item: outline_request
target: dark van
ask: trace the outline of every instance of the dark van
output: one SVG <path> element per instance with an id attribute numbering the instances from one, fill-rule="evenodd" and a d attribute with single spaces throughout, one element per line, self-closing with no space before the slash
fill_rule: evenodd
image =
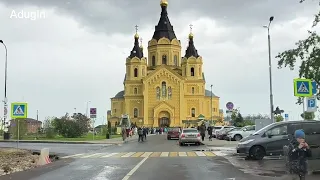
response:
<path id="1" fill-rule="evenodd" d="M 299 129 L 303 129 L 305 133 L 306 137 L 306 141 L 309 145 L 313 155 L 311 159 L 320 159 L 320 121 L 312 120 L 310 121 L 307 120 L 303 121 L 290 121 L 273 123 L 255 132 L 249 136 L 242 139 L 239 143 L 237 147 L 237 152 L 239 155 L 243 155 L 251 159 L 260 160 L 264 158 L 264 156 L 274 156 L 283 155 L 284 150 L 284 146 L 287 146 L 294 137 L 295 130 Z"/>

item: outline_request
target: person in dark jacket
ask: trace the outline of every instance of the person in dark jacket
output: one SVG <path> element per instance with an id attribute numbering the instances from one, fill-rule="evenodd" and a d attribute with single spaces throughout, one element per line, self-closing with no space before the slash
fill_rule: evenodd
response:
<path id="1" fill-rule="evenodd" d="M 199 128 L 200 133 L 202 141 L 204 141 L 206 129 L 206 127 L 204 123 L 203 122 Z"/>
<path id="2" fill-rule="evenodd" d="M 212 141 L 212 137 L 213 129 L 211 125 L 209 127 L 208 125 L 207 132 L 208 130 L 209 141 Z"/>
<path id="3" fill-rule="evenodd" d="M 138 142 L 143 141 L 141 142 L 145 141 L 143 139 L 143 130 L 140 126 L 137 131 L 138 131 Z"/>
<path id="4" fill-rule="evenodd" d="M 291 141 L 289 146 L 288 153 L 289 163 L 288 161 L 289 172 L 292 180 L 305 180 L 305 176 L 307 173 L 307 158 L 312 156 L 311 151 L 308 144 L 306 143 L 305 138 L 305 134 L 303 130 L 296 130 L 294 135 L 294 139 Z"/>
<path id="5" fill-rule="evenodd" d="M 145 141 L 147 137 L 147 135 L 148 131 L 147 133 L 148 129 L 145 127 L 143 127 L 143 137 Z"/>

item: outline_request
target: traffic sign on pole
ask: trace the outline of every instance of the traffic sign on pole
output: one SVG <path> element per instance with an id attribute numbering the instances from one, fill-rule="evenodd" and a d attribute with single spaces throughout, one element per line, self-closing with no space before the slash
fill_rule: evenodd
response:
<path id="1" fill-rule="evenodd" d="M 234 108 L 234 104 L 232 102 L 228 102 L 226 105 L 226 107 L 228 110 L 232 110 Z"/>
<path id="2" fill-rule="evenodd" d="M 289 114 L 285 114 L 285 121 L 288 121 L 289 119 Z"/>
<path id="3" fill-rule="evenodd" d="M 317 98 L 315 97 L 308 97 L 307 100 L 307 112 L 316 112 L 317 110 Z"/>
<path id="4" fill-rule="evenodd" d="M 11 117 L 12 119 L 23 118 L 27 118 L 27 116 L 28 108 L 27 103 L 11 103 Z"/>
<path id="5" fill-rule="evenodd" d="M 304 79 L 296 78 L 298 79 L 294 79 L 294 96 L 301 97 L 311 97 L 313 95 L 312 92 L 312 81 L 309 79 Z"/>
<path id="6" fill-rule="evenodd" d="M 96 108 L 90 108 L 90 118 L 96 118 L 97 111 Z"/>
<path id="7" fill-rule="evenodd" d="M 312 93 L 313 95 L 317 94 L 318 90 L 317 83 L 314 81 L 312 81 Z"/>

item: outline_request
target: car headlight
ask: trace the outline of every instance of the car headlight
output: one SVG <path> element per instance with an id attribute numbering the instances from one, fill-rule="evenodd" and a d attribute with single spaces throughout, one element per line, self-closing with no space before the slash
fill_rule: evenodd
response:
<path id="1" fill-rule="evenodd" d="M 240 144 L 247 144 L 255 140 L 253 139 L 249 139 L 251 140 L 247 140 L 243 142 L 238 143 Z"/>

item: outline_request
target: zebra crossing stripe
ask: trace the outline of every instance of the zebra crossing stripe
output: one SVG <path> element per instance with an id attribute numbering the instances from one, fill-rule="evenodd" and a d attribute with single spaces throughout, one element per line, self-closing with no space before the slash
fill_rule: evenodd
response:
<path id="1" fill-rule="evenodd" d="M 170 152 L 162 152 L 160 155 L 160 157 L 168 157 L 169 153 Z"/>
<path id="2" fill-rule="evenodd" d="M 145 152 L 145 153 L 140 156 L 142 157 L 148 157 L 153 153 L 151 152 Z"/>
<path id="3" fill-rule="evenodd" d="M 113 156 L 119 153 L 110 153 L 112 154 L 108 154 L 104 156 L 101 157 L 104 158 L 105 158 Z"/>
<path id="4" fill-rule="evenodd" d="M 133 155 L 134 154 L 136 153 L 134 152 L 130 152 L 120 157 L 129 157 Z"/>

